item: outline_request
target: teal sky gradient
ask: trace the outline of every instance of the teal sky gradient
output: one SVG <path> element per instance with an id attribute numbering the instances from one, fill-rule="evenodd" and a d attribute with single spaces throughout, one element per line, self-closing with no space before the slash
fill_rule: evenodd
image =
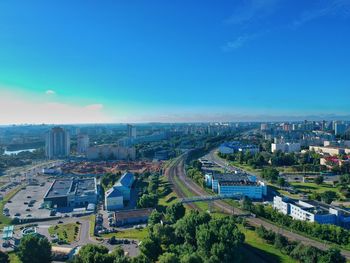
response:
<path id="1" fill-rule="evenodd" d="M 11 117 L 0 114 L 0 123 L 35 122 L 70 122 L 74 120 L 63 115 L 77 114 L 77 119 L 92 122 L 193 121 L 233 120 L 251 116 L 301 116 L 323 114 L 350 115 L 350 2 L 346 0 L 321 0 L 299 1 L 290 0 L 200 1 L 162 1 L 158 0 L 142 1 L 70 1 L 66 0 L 54 1 L 37 0 L 33 1 L 5 0 L 0 2 L 0 104 L 11 98 L 23 104 L 22 115 L 20 110 Z M 59 110 L 50 117 L 53 103 L 63 109 L 60 117 Z M 88 118 L 82 116 L 86 107 L 95 112 Z M 0 112 L 5 112 L 4 106 L 0 106 Z M 50 89 L 53 94 L 45 94 Z"/>

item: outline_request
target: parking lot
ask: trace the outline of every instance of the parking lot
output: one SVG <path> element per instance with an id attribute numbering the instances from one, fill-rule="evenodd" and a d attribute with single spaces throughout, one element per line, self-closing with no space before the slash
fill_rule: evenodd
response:
<path id="1" fill-rule="evenodd" d="M 43 198 L 45 194 L 48 190 L 51 184 L 45 180 L 40 182 L 39 185 L 30 185 L 23 188 L 5 205 L 5 209 L 9 209 L 9 213 L 10 217 L 27 218 L 46 218 L 50 216 L 50 211 L 46 209 L 41 209 L 40 207 L 43 202 Z"/>

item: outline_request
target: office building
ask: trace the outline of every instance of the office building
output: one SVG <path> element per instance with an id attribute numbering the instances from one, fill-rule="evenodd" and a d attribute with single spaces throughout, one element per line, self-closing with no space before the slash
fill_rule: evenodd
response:
<path id="1" fill-rule="evenodd" d="M 339 225 L 345 227 L 350 227 L 350 212 L 340 208 L 325 204 L 314 201 L 306 201 L 296 200 L 285 197 L 275 196 L 273 202 L 273 207 L 280 212 L 291 217 L 296 220 L 306 221 L 311 222 L 316 222 L 320 224 L 330 224 Z"/>
<path id="2" fill-rule="evenodd" d="M 68 132 L 64 129 L 60 127 L 53 127 L 46 135 L 46 157 L 50 159 L 59 158 L 65 158 L 69 156 L 70 152 L 70 137 Z"/>
<path id="3" fill-rule="evenodd" d="M 248 180 L 241 180 L 237 181 L 219 181 L 218 184 L 218 194 L 235 194 L 251 198 L 252 199 L 262 199 L 264 195 L 265 197 L 267 194 L 267 187 L 264 183 L 259 181 L 257 182 L 252 181 Z"/>
<path id="4" fill-rule="evenodd" d="M 80 154 L 86 154 L 87 151 L 89 147 L 89 136 L 86 134 L 79 134 L 77 137 L 77 153 Z"/>

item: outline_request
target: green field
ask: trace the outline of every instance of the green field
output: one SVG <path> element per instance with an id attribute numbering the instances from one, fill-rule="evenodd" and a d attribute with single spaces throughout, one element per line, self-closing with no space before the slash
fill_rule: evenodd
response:
<path id="1" fill-rule="evenodd" d="M 144 228 L 140 229 L 133 229 L 122 231 L 118 231 L 117 233 L 113 233 L 105 234 L 101 235 L 101 237 L 106 238 L 110 238 L 113 236 L 115 236 L 117 238 L 124 238 L 133 239 L 142 240 L 148 235 L 148 231 L 147 228 Z"/>
<path id="2" fill-rule="evenodd" d="M 314 183 L 309 183 L 296 182 L 290 184 L 297 190 L 305 194 L 310 194 L 314 192 L 318 193 L 322 193 L 326 191 L 331 191 L 337 193 L 337 194 L 341 199 L 345 199 L 344 195 L 341 193 L 337 187 L 334 187 L 330 184 L 324 183 L 320 185 L 318 185 Z"/>
<path id="3" fill-rule="evenodd" d="M 164 210 L 165 208 L 166 207 L 178 201 L 177 198 L 176 194 L 172 191 L 171 186 L 172 185 L 168 182 L 166 177 L 162 176 L 161 178 L 160 176 L 160 182 L 158 191 L 159 193 L 159 198 L 158 205 L 160 209 L 160 210 Z"/>
<path id="4" fill-rule="evenodd" d="M 70 224 L 66 224 L 51 226 L 48 230 L 49 234 L 52 235 L 57 235 L 58 238 L 63 241 L 67 243 L 71 243 L 71 242 L 75 241 L 79 233 L 80 225 L 75 223 L 68 223 Z"/>
<path id="5" fill-rule="evenodd" d="M 266 262 L 273 262 L 290 263 L 294 263 L 298 261 L 296 261 L 287 255 L 283 254 L 280 250 L 276 249 L 272 244 L 269 244 L 258 236 L 255 231 L 246 229 L 243 226 L 239 225 L 239 228 L 242 233 L 244 233 L 245 237 L 245 242 L 248 246 L 248 252 L 250 252 L 254 255 L 249 255 L 252 256 L 257 257 L 258 261 L 255 260 L 255 262 L 259 262 L 263 259 Z"/>

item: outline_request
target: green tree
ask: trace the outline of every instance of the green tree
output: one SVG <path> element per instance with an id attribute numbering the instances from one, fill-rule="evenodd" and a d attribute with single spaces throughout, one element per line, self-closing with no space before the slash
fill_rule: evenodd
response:
<path id="1" fill-rule="evenodd" d="M 162 218 L 162 214 L 156 210 L 154 210 L 149 217 L 148 222 L 149 225 L 154 225 L 160 223 Z"/>
<path id="2" fill-rule="evenodd" d="M 204 262 L 202 258 L 197 254 L 199 253 L 194 253 L 188 254 L 190 253 L 185 253 L 182 257 L 180 261 L 182 263 L 202 263 Z"/>
<path id="3" fill-rule="evenodd" d="M 0 263 L 8 263 L 10 262 L 9 257 L 7 253 L 3 252 L 0 250 Z"/>
<path id="4" fill-rule="evenodd" d="M 324 179 L 324 177 L 322 176 L 318 176 L 314 178 L 314 183 L 318 185 L 321 185 L 323 183 Z"/>
<path id="5" fill-rule="evenodd" d="M 147 237 L 149 238 L 144 239 L 141 244 L 140 247 L 141 252 L 148 258 L 152 261 L 157 261 L 157 260 L 159 256 L 162 252 L 161 244 L 159 239 L 155 238 Z"/>
<path id="6" fill-rule="evenodd" d="M 277 181 L 277 185 L 281 186 L 279 187 L 284 187 L 286 185 L 286 181 L 285 178 L 281 177 L 279 177 Z"/>
<path id="7" fill-rule="evenodd" d="M 319 262 L 322 263 L 345 263 L 346 261 L 345 257 L 341 255 L 340 250 L 336 248 L 331 248 L 327 250 L 324 256 L 321 257 Z"/>
<path id="8" fill-rule="evenodd" d="M 326 203 L 329 204 L 337 198 L 337 194 L 333 191 L 326 191 L 321 194 L 321 200 Z"/>
<path id="9" fill-rule="evenodd" d="M 144 208 L 155 207 L 157 205 L 158 201 L 158 196 L 156 194 L 152 194 L 152 193 L 150 194 L 143 194 L 139 200 L 138 201 L 137 206 L 140 208 Z"/>
<path id="10" fill-rule="evenodd" d="M 271 182 L 276 182 L 276 181 L 278 178 L 279 173 L 277 169 L 269 167 L 268 168 L 264 168 L 261 173 L 263 178 Z"/>
<path id="11" fill-rule="evenodd" d="M 36 235 L 27 235 L 22 238 L 19 245 L 17 254 L 22 263 L 42 263 L 51 262 L 51 245 L 47 238 Z"/>
<path id="12" fill-rule="evenodd" d="M 173 253 L 169 253 L 167 252 L 163 254 L 159 257 L 159 263 L 179 263 L 179 258 Z"/>
<path id="13" fill-rule="evenodd" d="M 182 218 L 185 214 L 185 208 L 182 203 L 180 203 L 178 202 L 171 205 L 166 208 L 166 217 L 170 222 L 174 223 L 178 220 Z"/>
<path id="14" fill-rule="evenodd" d="M 242 205 L 244 210 L 251 211 L 253 210 L 253 203 L 251 199 L 249 197 L 245 196 L 244 197 L 242 201 Z"/>

